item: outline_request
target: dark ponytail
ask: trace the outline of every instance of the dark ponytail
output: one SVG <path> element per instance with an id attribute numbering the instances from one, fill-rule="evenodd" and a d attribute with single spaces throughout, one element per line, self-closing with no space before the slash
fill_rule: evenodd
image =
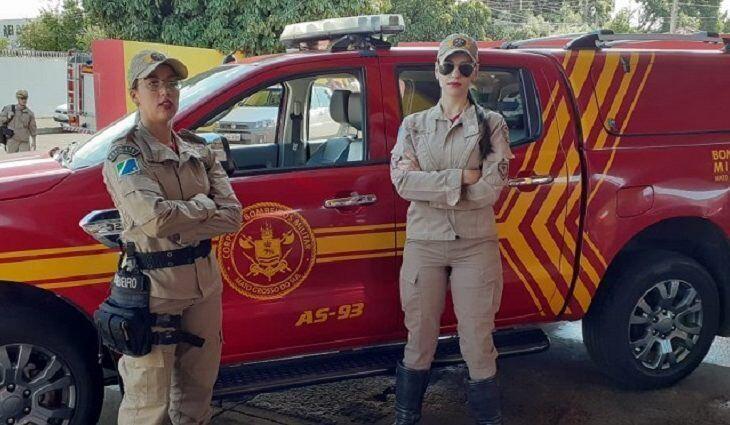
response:
<path id="1" fill-rule="evenodd" d="M 468 98 L 470 102 L 474 105 L 476 111 L 478 127 L 482 130 L 479 141 L 480 156 L 483 161 L 492 151 L 491 136 L 491 129 L 486 118 L 486 113 L 484 109 L 480 107 L 474 98 L 471 91 L 469 91 Z"/>

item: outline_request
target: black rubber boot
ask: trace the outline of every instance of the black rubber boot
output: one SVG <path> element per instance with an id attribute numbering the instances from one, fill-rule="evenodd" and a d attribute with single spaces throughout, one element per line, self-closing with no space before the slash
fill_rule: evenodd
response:
<path id="1" fill-rule="evenodd" d="M 475 381 L 469 380 L 467 385 L 468 391 L 468 400 L 471 411 L 475 419 L 477 425 L 503 425 L 501 410 L 500 392 L 496 376 L 487 379 Z"/>
<path id="2" fill-rule="evenodd" d="M 429 382 L 430 371 L 426 370 L 415 370 L 407 368 L 399 362 L 396 369 L 396 384 L 395 425 L 412 425 L 417 424 L 420 420 L 423 397 Z"/>

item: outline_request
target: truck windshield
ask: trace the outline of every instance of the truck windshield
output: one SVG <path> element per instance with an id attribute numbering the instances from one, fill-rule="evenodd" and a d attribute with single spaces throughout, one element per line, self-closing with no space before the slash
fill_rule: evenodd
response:
<path id="1" fill-rule="evenodd" d="M 82 144 L 69 146 L 59 154 L 64 165 L 72 169 L 77 169 L 96 165 L 102 162 L 106 156 L 111 142 L 123 136 L 133 127 L 138 119 L 138 114 L 134 112 L 106 127 Z M 180 95 L 179 112 L 194 106 L 196 102 L 205 98 L 209 94 L 218 90 L 251 69 L 251 65 L 236 65 L 232 66 L 222 66 L 203 72 L 184 82 Z"/>

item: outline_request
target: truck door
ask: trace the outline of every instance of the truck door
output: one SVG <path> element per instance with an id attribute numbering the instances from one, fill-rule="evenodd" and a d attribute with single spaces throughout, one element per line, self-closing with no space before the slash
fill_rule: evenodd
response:
<path id="1" fill-rule="evenodd" d="M 392 290 L 397 273 L 394 216 L 394 196 L 390 185 L 380 99 L 380 81 L 376 59 L 340 55 L 336 63 L 324 61 L 273 68 L 251 77 L 232 93 L 212 119 L 197 128 L 196 132 L 207 137 L 223 137 L 241 142 L 230 144 L 231 156 L 237 168 L 230 180 L 244 208 L 244 222 L 240 232 L 219 238 L 216 251 L 224 280 L 224 362 L 250 360 L 372 344 L 393 338 L 396 327 L 397 293 Z M 276 107 L 254 108 L 244 100 L 262 90 L 281 94 Z"/>
<path id="2" fill-rule="evenodd" d="M 542 71 L 542 67 L 556 67 L 550 60 L 534 55 L 516 55 L 511 52 L 491 52 L 480 58 L 480 73 L 473 95 L 483 107 L 502 113 L 509 127 L 512 150 L 516 157 L 511 163 L 509 172 L 511 187 L 504 190 L 494 208 L 499 231 L 504 273 L 504 289 L 501 309 L 497 316 L 497 325 L 551 320 L 562 310 L 573 272 L 572 261 L 576 243 L 579 194 L 579 175 L 569 179 L 567 173 L 569 163 L 577 167 L 577 152 L 571 151 L 574 134 L 565 130 L 571 124 L 570 107 L 563 88 L 558 86 L 556 76 L 549 83 Z M 438 101 L 440 90 L 434 74 L 435 55 L 427 57 L 394 53 L 384 59 L 384 90 L 391 86 L 400 92 L 401 103 L 386 103 L 385 109 L 389 147 L 395 143 L 399 124 L 403 116 L 431 107 Z M 407 203 L 397 198 L 396 223 L 405 224 Z M 448 305 L 442 322 L 446 331 L 454 329 L 455 319 L 452 309 Z"/>

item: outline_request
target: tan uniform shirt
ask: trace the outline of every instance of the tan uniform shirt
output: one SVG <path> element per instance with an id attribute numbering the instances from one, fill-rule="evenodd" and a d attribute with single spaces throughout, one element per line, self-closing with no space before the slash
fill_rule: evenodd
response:
<path id="1" fill-rule="evenodd" d="M 122 239 L 126 242 L 134 242 L 139 252 L 154 252 L 172 250 L 188 246 L 197 246 L 199 241 L 238 230 L 242 222 L 241 208 L 225 172 L 203 140 L 188 132 L 174 135 L 180 155 L 156 140 L 140 123 L 124 138 L 113 142 L 103 168 L 104 181 L 121 216 L 123 227 Z M 194 264 L 146 271 L 152 282 L 151 295 L 158 298 L 181 299 L 195 299 L 221 290 L 222 281 L 215 256 L 212 251 L 208 257 L 197 259 Z"/>
<path id="2" fill-rule="evenodd" d="M 12 139 L 19 142 L 28 142 L 31 137 L 35 138 L 37 134 L 36 120 L 33 112 L 27 107 L 21 110 L 19 106 L 15 104 L 15 113 L 12 112 L 12 107 L 9 105 L 4 107 L 0 113 L 0 125 L 7 124 L 8 128 L 14 131 L 14 135 Z"/>
<path id="3" fill-rule="evenodd" d="M 399 195 L 411 203 L 408 210 L 406 232 L 407 238 L 422 240 L 453 240 L 459 238 L 497 238 L 493 207 L 501 190 L 507 183 L 508 160 L 513 157 L 509 147 L 509 133 L 504 118 L 496 112 L 484 111 L 491 134 L 492 152 L 482 162 L 479 147 L 480 129 L 475 105 L 469 106 L 453 124 L 444 114 L 440 103 L 430 109 L 407 116 L 401 125 L 396 145 L 392 151 L 391 170 L 391 179 Z M 415 155 L 422 171 L 404 171 L 397 168 L 398 161 L 403 160 L 405 151 Z M 482 169 L 481 179 L 473 185 L 461 186 L 462 170 Z"/>

